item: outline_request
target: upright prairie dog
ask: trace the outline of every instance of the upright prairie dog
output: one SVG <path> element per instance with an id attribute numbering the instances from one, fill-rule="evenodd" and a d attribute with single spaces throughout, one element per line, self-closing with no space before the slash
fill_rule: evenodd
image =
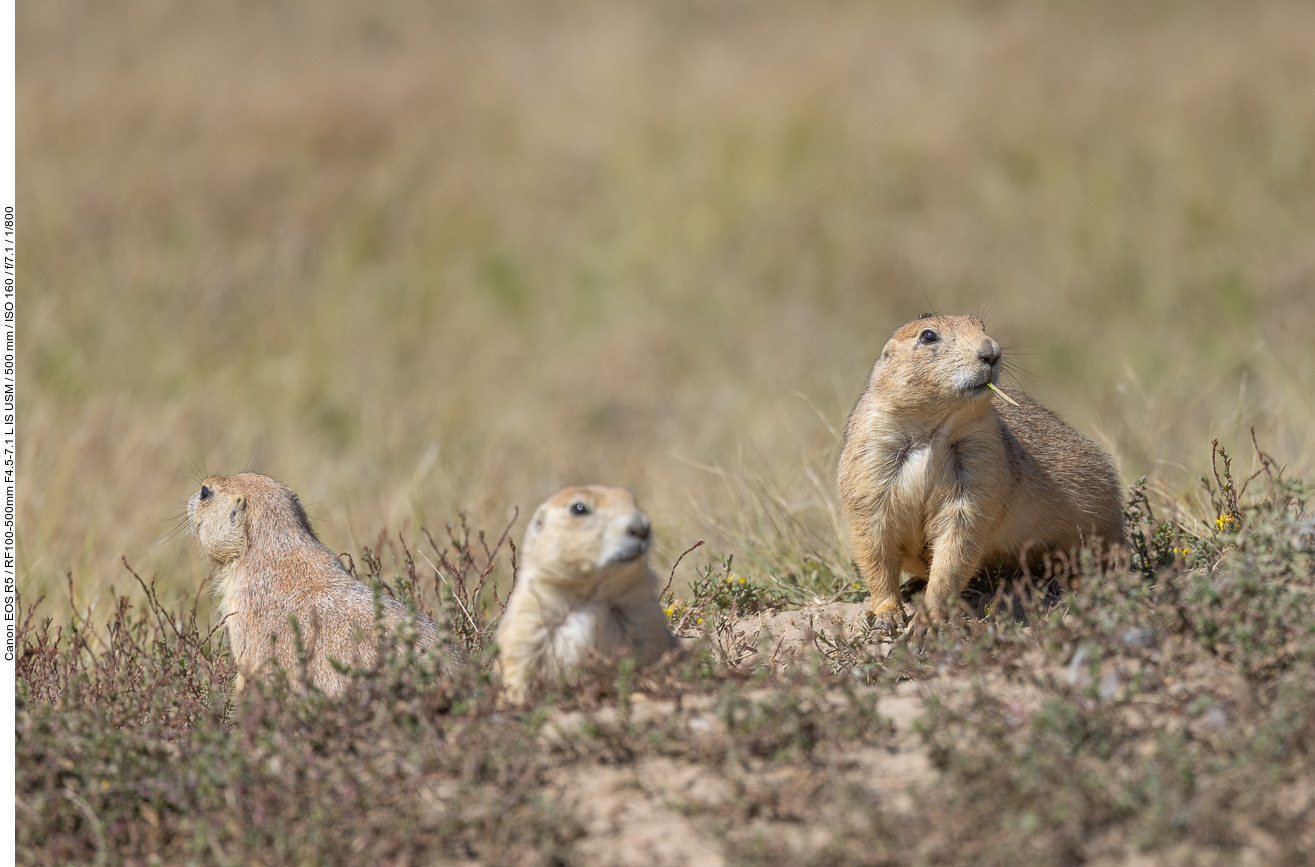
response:
<path id="1" fill-rule="evenodd" d="M 539 506 L 532 517 L 522 545 L 519 577 L 497 633 L 504 686 L 511 701 L 521 701 L 537 681 L 556 678 L 583 662 L 592 651 L 607 655 L 630 652 L 641 665 L 651 663 L 676 644 L 660 602 L 657 578 L 646 563 L 651 539 L 649 519 L 639 510 L 631 493 L 623 488 L 588 486 L 563 489 Z"/>
<path id="2" fill-rule="evenodd" d="M 1021 553 L 1071 548 L 1082 542 L 1124 542 L 1120 483 L 1107 454 L 1046 409 L 1015 390 L 1007 392 L 1019 405 L 1012 406 L 990 392 L 1000 372 L 1001 349 L 976 316 L 924 315 L 894 332 L 873 368 L 866 389 L 849 418 L 836 480 L 855 559 L 869 588 L 873 615 L 888 624 L 902 616 L 899 586 L 901 570 L 927 579 L 926 601 L 933 617 L 944 616 L 944 602 L 960 593 L 979 570 L 998 561 L 1018 564 Z"/>
<path id="3" fill-rule="evenodd" d="M 328 695 L 341 693 L 348 680 L 329 661 L 365 666 L 376 661 L 373 590 L 346 572 L 336 556 L 316 538 L 298 495 L 277 481 L 258 473 L 209 477 L 189 500 L 188 515 L 191 532 L 212 564 L 212 575 L 239 672 L 238 688 L 272 659 L 291 674 L 297 672 L 300 662 L 290 618 L 295 617 L 306 657 L 310 682 Z M 381 599 L 384 625 L 392 631 L 413 617 L 417 651 L 432 647 L 439 638 L 434 621 L 385 594 Z"/>

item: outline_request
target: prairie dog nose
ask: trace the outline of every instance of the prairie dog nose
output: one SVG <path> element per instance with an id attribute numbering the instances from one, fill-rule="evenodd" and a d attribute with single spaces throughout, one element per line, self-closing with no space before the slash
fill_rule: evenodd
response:
<path id="1" fill-rule="evenodd" d="M 1001 350 L 999 344 L 993 339 L 986 337 L 979 345 L 977 352 L 979 359 L 988 364 L 994 365 L 1001 357 Z"/>
<path id="2" fill-rule="evenodd" d="M 631 535 L 643 540 L 647 540 L 649 538 L 651 527 L 649 519 L 641 513 L 637 513 L 631 520 L 627 528 L 627 532 Z"/>

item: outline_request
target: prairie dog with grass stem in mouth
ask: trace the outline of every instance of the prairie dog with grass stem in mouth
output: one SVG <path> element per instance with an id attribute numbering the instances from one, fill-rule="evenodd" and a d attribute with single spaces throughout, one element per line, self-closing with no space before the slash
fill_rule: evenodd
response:
<path id="1" fill-rule="evenodd" d="M 273 659 L 297 682 L 301 662 L 290 618 L 295 618 L 305 655 L 310 683 L 325 693 L 339 694 L 348 681 L 329 661 L 364 666 L 374 663 L 376 655 L 375 612 L 373 590 L 347 572 L 333 553 L 316 538 L 298 495 L 272 478 L 254 473 L 207 478 L 188 502 L 189 529 L 212 565 L 212 576 L 239 671 L 238 688 Z M 436 645 L 439 635 L 435 622 L 385 593 L 381 598 L 383 624 L 387 630 L 413 630 L 417 653 Z"/>
<path id="2" fill-rule="evenodd" d="M 582 663 L 592 652 L 607 656 L 630 652 L 640 664 L 652 663 L 677 644 L 660 603 L 658 583 L 646 560 L 651 541 L 651 524 L 628 490 L 613 487 L 589 486 L 563 489 L 539 506 L 532 516 L 522 545 L 520 573 L 497 633 L 504 686 L 511 701 L 523 701 L 536 682 L 559 677 Z"/>
<path id="3" fill-rule="evenodd" d="M 927 578 L 926 601 L 933 618 L 944 617 L 946 601 L 959 595 L 976 572 L 997 562 L 1015 565 L 1025 550 L 1033 556 L 1086 543 L 1124 543 L 1121 485 L 1109 457 L 1097 446 L 1021 392 L 994 390 L 1003 354 L 978 317 L 925 315 L 895 331 L 874 365 L 866 389 L 848 419 L 836 482 L 855 560 L 869 588 L 873 615 L 888 625 L 901 618 L 900 571 Z"/>

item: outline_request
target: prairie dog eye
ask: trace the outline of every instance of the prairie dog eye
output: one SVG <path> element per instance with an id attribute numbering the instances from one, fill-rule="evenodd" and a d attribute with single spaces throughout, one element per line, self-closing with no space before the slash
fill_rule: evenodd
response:
<path id="1" fill-rule="evenodd" d="M 939 341 L 940 337 L 934 330 L 928 329 L 924 329 L 919 336 L 919 342 L 925 345 L 932 344 Z"/>
<path id="2" fill-rule="evenodd" d="M 590 514 L 591 510 L 585 502 L 576 501 L 568 507 L 571 514 L 578 516 L 584 516 Z"/>
<path id="3" fill-rule="evenodd" d="M 213 493 L 209 487 L 204 484 L 200 490 L 200 499 L 203 501 L 207 500 L 211 497 Z"/>

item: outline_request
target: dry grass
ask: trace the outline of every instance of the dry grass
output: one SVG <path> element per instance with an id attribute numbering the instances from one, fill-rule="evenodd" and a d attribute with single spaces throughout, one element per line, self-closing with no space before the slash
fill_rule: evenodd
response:
<path id="1" fill-rule="evenodd" d="M 193 5 L 155 0 L 101 7 L 56 0 L 19 8 L 18 138 L 23 297 L 20 355 L 20 587 L 57 597 L 71 571 L 77 604 L 106 605 L 125 553 L 175 601 L 195 591 L 204 567 L 185 539 L 162 543 L 200 473 L 260 468 L 298 489 L 334 550 L 370 545 L 380 528 L 437 528 L 464 508 L 480 526 L 496 526 L 565 482 L 630 484 L 656 519 L 659 563 L 703 537 L 708 563 L 729 552 L 760 577 L 802 557 L 845 569 L 829 499 L 834 436 L 890 330 L 923 310 L 982 310 L 1023 371 L 1020 384 L 1115 451 L 1126 479 L 1148 474 L 1160 496 L 1177 499 L 1208 466 L 1202 443 L 1217 435 L 1236 452 L 1254 424 L 1269 449 L 1309 477 L 1315 448 L 1315 305 L 1315 102 L 1315 10 L 1308 4 L 805 3 L 313 3 Z M 757 521 L 745 502 L 768 506 L 777 519 Z"/>
<path id="2" fill-rule="evenodd" d="M 1249 432 L 1296 477 L 1315 478 L 1315 42 L 1311 3 L 775 2 L 244 2 L 93 4 L 49 0 L 17 7 L 20 278 L 18 580 L 25 613 L 17 689 L 19 853 L 25 864 L 595 863 L 888 864 L 1307 864 L 1315 847 L 1315 672 L 1309 491 L 1263 472 L 1235 505 L 1212 470 L 1214 438 L 1235 456 L 1236 487 L 1257 468 Z M 983 312 L 1026 389 L 1111 449 L 1133 491 L 1131 557 L 1106 569 L 1082 560 L 1061 606 L 999 604 L 916 649 L 888 647 L 862 626 L 813 635 L 789 653 L 746 623 L 755 608 L 856 597 L 830 486 L 839 429 L 888 333 L 923 310 Z M 211 620 L 202 559 L 177 531 L 184 503 L 202 474 L 267 471 L 300 492 L 328 545 L 353 553 L 358 570 L 447 613 L 476 661 L 450 677 L 416 664 L 360 673 L 341 703 L 268 685 L 233 695 L 227 641 Z M 601 665 L 534 707 L 501 708 L 485 651 L 510 561 L 495 541 L 507 523 L 564 483 L 629 484 L 655 520 L 659 570 L 704 538 L 679 568 L 670 604 L 689 652 L 654 672 Z M 119 564 L 123 554 L 154 587 L 149 595 Z M 489 553 L 457 520 L 488 530 Z"/>
<path id="3" fill-rule="evenodd" d="M 486 652 L 497 607 L 471 608 L 471 592 L 441 598 L 449 623 L 473 609 L 472 662 L 449 673 L 433 660 L 381 651 L 376 668 L 355 672 L 338 700 L 291 690 L 284 672 L 235 694 L 232 659 L 222 632 L 208 632 L 193 609 L 170 610 L 144 581 L 98 622 L 79 612 L 62 628 L 20 612 L 16 723 L 18 846 L 21 864 L 370 864 L 463 863 L 549 865 L 1055 865 L 1308 864 L 1315 849 L 1315 525 L 1306 486 L 1264 473 L 1229 513 L 1221 490 L 1211 511 L 1235 518 L 1199 536 L 1134 504 L 1128 517 L 1139 538 L 1132 557 L 1101 566 L 1084 552 L 1061 577 L 1069 591 L 1037 594 L 1015 584 L 984 617 L 969 616 L 917 645 L 892 644 L 863 628 L 759 635 L 744 612 L 772 598 L 772 587 L 711 573 L 670 609 L 684 652 L 649 669 L 601 659 L 531 705 L 503 701 Z M 411 591 L 429 579 L 400 546 L 392 557 L 359 551 L 372 575 Z M 469 592 L 484 567 L 460 532 L 432 552 Z"/>

